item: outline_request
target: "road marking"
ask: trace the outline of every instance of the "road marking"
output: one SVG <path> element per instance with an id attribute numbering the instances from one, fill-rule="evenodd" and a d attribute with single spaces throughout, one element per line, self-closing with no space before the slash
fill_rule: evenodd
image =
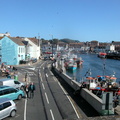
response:
<path id="1" fill-rule="evenodd" d="M 26 120 L 26 113 L 27 103 L 27 99 L 25 99 L 25 103 L 24 112 L 24 120 Z"/>
<path id="2" fill-rule="evenodd" d="M 68 95 L 67 97 L 71 104 L 78 118 L 80 118 L 72 102 L 69 97 Z M 68 94 L 66 92 L 59 82 L 58 83 L 59 85 L 65 94 Z"/>
<path id="3" fill-rule="evenodd" d="M 50 70 L 51 75 L 53 75 L 53 74 Z"/>
<path id="4" fill-rule="evenodd" d="M 45 91 L 45 89 L 44 84 L 42 82 L 42 86 Z"/>
<path id="5" fill-rule="evenodd" d="M 40 72 L 39 74 L 42 82 L 43 82 L 42 77 Z"/>
<path id="6" fill-rule="evenodd" d="M 47 77 L 48 77 L 47 73 L 46 76 Z"/>
<path id="7" fill-rule="evenodd" d="M 34 70 L 35 70 L 35 68 L 29 68 L 27 69 Z"/>
<path id="8" fill-rule="evenodd" d="M 45 91 L 45 95 L 48 105 L 49 103 L 48 97 Z"/>
<path id="9" fill-rule="evenodd" d="M 53 77 L 54 81 L 57 81 L 57 79 Z"/>
<path id="10" fill-rule="evenodd" d="M 44 66 L 43 69 L 44 71 Z"/>
<path id="11" fill-rule="evenodd" d="M 54 117 L 52 110 L 50 108 L 51 117 L 52 115 L 52 120 L 55 120 Z"/>

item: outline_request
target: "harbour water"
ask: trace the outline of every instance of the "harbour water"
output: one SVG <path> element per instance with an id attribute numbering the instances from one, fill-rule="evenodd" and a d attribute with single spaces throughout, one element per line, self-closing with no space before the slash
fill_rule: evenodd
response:
<path id="1" fill-rule="evenodd" d="M 97 77 L 98 75 L 103 76 L 109 76 L 114 74 L 117 78 L 117 82 L 119 82 L 120 80 L 120 60 L 108 59 L 103 59 L 99 58 L 96 54 L 78 54 L 79 57 L 82 57 L 83 61 L 84 61 L 82 66 L 78 68 L 74 71 L 66 71 L 66 74 L 73 78 L 74 79 L 78 81 L 84 80 L 84 78 L 86 74 L 86 73 L 90 68 L 91 72 L 91 76 L 93 77 Z"/>

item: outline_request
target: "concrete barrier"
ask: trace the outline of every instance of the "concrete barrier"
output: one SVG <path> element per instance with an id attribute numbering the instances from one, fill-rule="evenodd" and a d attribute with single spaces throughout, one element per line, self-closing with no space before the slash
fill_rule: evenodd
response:
<path id="1" fill-rule="evenodd" d="M 80 90 L 80 88 L 81 84 L 76 81 L 71 79 L 71 77 L 70 77 L 64 73 L 63 72 L 59 72 L 61 71 L 57 69 L 54 69 L 57 74 L 63 79 L 71 86 L 69 87 L 72 87 L 75 91 Z"/>
<path id="2" fill-rule="evenodd" d="M 111 100 L 110 103 L 107 103 L 104 102 L 106 98 L 105 97 L 104 101 L 98 97 L 90 91 L 88 89 L 84 88 L 80 89 L 81 87 L 81 84 L 74 80 L 72 80 L 72 78 L 67 75 L 59 70 L 55 68 L 54 67 L 55 72 L 65 81 L 69 84 L 69 86 L 73 88 L 75 91 L 79 91 L 80 90 L 80 93 L 79 93 L 92 107 L 101 115 L 108 115 L 112 114 L 113 116 L 114 112 L 113 108 L 111 104 L 112 104 Z M 106 110 L 106 103 L 107 104 L 108 104 L 107 107 L 108 106 Z"/>

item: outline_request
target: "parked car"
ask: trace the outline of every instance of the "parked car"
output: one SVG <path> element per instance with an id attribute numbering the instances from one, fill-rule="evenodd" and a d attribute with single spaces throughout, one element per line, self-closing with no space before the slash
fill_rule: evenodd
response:
<path id="1" fill-rule="evenodd" d="M 21 97 L 25 97 L 25 95 L 23 91 L 19 89 L 16 89 L 12 87 L 8 86 L 0 86 L 0 98 L 8 98 L 12 100 L 19 99 L 19 100 L 23 98 Z"/>
<path id="2" fill-rule="evenodd" d="M 0 98 L 0 120 L 9 116 L 14 117 L 16 115 L 16 111 L 17 111 L 16 105 L 13 100 L 11 100 L 7 98 Z"/>
<path id="3" fill-rule="evenodd" d="M 0 79 L 0 86 L 4 86 L 3 85 L 7 86 L 11 86 L 12 87 L 21 89 L 24 88 L 25 84 L 24 86 L 24 83 L 21 82 L 14 79 L 6 78 L 2 79 Z"/>

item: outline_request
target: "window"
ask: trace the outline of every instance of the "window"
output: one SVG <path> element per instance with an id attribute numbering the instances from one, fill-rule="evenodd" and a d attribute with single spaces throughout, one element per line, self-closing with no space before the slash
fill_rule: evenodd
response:
<path id="1" fill-rule="evenodd" d="M 17 81 L 14 81 L 15 84 L 21 84 Z"/>
<path id="2" fill-rule="evenodd" d="M 21 54 L 22 52 L 22 47 L 21 49 Z"/>
<path id="3" fill-rule="evenodd" d="M 20 52 L 20 46 L 19 48 L 19 54 Z"/>
<path id="4" fill-rule="evenodd" d="M 0 111 L 4 109 L 2 108 L 4 108 L 2 104 L 0 106 Z"/>
<path id="5" fill-rule="evenodd" d="M 9 89 L 5 89 L 7 90 L 3 90 L 3 93 L 4 95 L 9 94 Z"/>
<path id="6" fill-rule="evenodd" d="M 12 88 L 10 88 L 9 91 L 9 93 L 13 93 L 18 91 L 17 90 Z"/>
<path id="7" fill-rule="evenodd" d="M 7 103 L 3 103 L 3 107 L 6 108 L 12 105 L 11 104 L 10 102 L 5 102 Z"/>
<path id="8" fill-rule="evenodd" d="M 0 96 L 4 95 L 3 94 L 2 90 L 1 92 L 0 90 Z"/>

